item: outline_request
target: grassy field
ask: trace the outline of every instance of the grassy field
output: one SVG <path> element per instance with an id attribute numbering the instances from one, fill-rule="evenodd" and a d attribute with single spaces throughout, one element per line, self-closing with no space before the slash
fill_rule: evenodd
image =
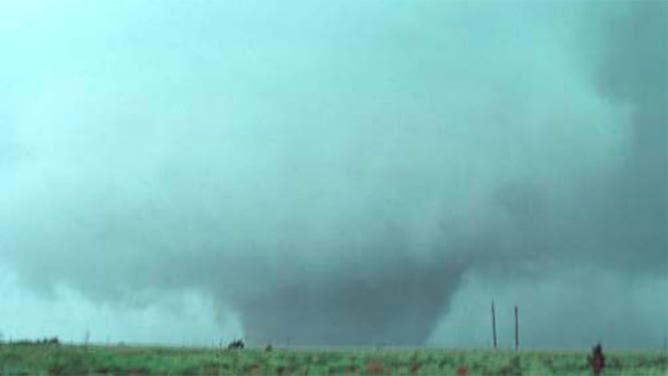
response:
<path id="1" fill-rule="evenodd" d="M 295 349 L 274 349 L 269 352 L 258 349 L 232 350 L 153 347 L 115 346 L 30 345 L 2 344 L 0 348 L 0 375 L 206 375 L 364 375 L 368 374 L 393 375 L 592 375 L 587 363 L 588 351 L 536 351 L 480 350 L 399 349 L 343 349 L 339 350 Z M 668 375 L 667 356 L 664 352 L 606 351 L 607 366 L 601 375 Z"/>

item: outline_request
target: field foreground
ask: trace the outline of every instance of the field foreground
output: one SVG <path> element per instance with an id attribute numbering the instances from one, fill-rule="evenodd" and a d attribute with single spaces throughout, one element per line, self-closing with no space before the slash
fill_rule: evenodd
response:
<path id="1" fill-rule="evenodd" d="M 487 375 L 592 375 L 587 363 L 588 351 L 538 351 L 419 349 L 343 349 L 329 350 L 307 349 L 274 349 L 268 352 L 261 349 L 232 350 L 212 348 L 195 349 L 191 348 L 116 346 L 83 346 L 43 344 L 0 344 L 0 375 L 246 375 L 454 375 L 458 376 Z M 668 361 L 666 353 L 657 351 L 604 351 L 606 356 L 606 367 L 601 375 L 668 375 Z"/>

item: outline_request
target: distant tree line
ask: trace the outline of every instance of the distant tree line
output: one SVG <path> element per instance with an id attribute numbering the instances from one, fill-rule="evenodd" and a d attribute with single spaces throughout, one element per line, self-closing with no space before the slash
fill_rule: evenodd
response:
<path id="1" fill-rule="evenodd" d="M 60 345 L 61 343 L 58 337 L 54 337 L 50 338 L 46 338 L 33 340 L 23 339 L 18 340 L 14 341 L 10 340 L 8 343 L 12 345 Z"/>

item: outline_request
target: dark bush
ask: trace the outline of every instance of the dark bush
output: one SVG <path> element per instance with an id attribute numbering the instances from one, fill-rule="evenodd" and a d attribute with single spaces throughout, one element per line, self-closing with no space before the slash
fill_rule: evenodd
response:
<path id="1" fill-rule="evenodd" d="M 228 349 L 244 349 L 245 347 L 245 343 L 242 341 L 244 340 L 238 339 L 240 340 L 235 340 L 228 344 Z"/>

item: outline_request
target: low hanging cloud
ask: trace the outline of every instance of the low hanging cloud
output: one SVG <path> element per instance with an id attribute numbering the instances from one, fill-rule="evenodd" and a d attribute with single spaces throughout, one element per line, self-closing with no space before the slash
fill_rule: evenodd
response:
<path id="1" fill-rule="evenodd" d="M 159 303 L 165 295 L 196 291 L 214 304 L 222 322 L 234 314 L 249 341 L 319 345 L 392 343 L 402 345 L 422 344 L 460 316 L 454 303 L 469 279 L 516 287 L 517 298 L 538 299 L 525 289 L 552 281 L 567 270 L 592 270 L 591 277 L 666 279 L 666 5 L 650 1 L 609 4 L 467 4 L 299 3 L 143 3 L 7 5 L 0 19 L 0 41 L 10 49 L 0 76 L 0 228 L 0 262 L 19 276 L 23 284 L 43 297 L 54 296 L 54 286 L 63 285 L 95 303 L 142 309 Z M 601 303 L 583 298 L 578 287 L 567 283 L 553 289 L 587 310 Z M 642 290 L 658 302 L 650 311 L 666 315 L 666 284 Z M 559 332 L 537 328 L 536 347 L 556 342 Z M 584 346 L 602 329 L 594 325 L 567 345 Z M 608 314 L 616 321 L 638 316 L 620 308 Z M 472 289 L 487 302 L 496 290 Z M 626 332 L 648 333 L 641 321 Z M 631 286 L 619 294 L 629 297 L 638 291 Z M 645 342 L 632 335 L 634 347 Z"/>

